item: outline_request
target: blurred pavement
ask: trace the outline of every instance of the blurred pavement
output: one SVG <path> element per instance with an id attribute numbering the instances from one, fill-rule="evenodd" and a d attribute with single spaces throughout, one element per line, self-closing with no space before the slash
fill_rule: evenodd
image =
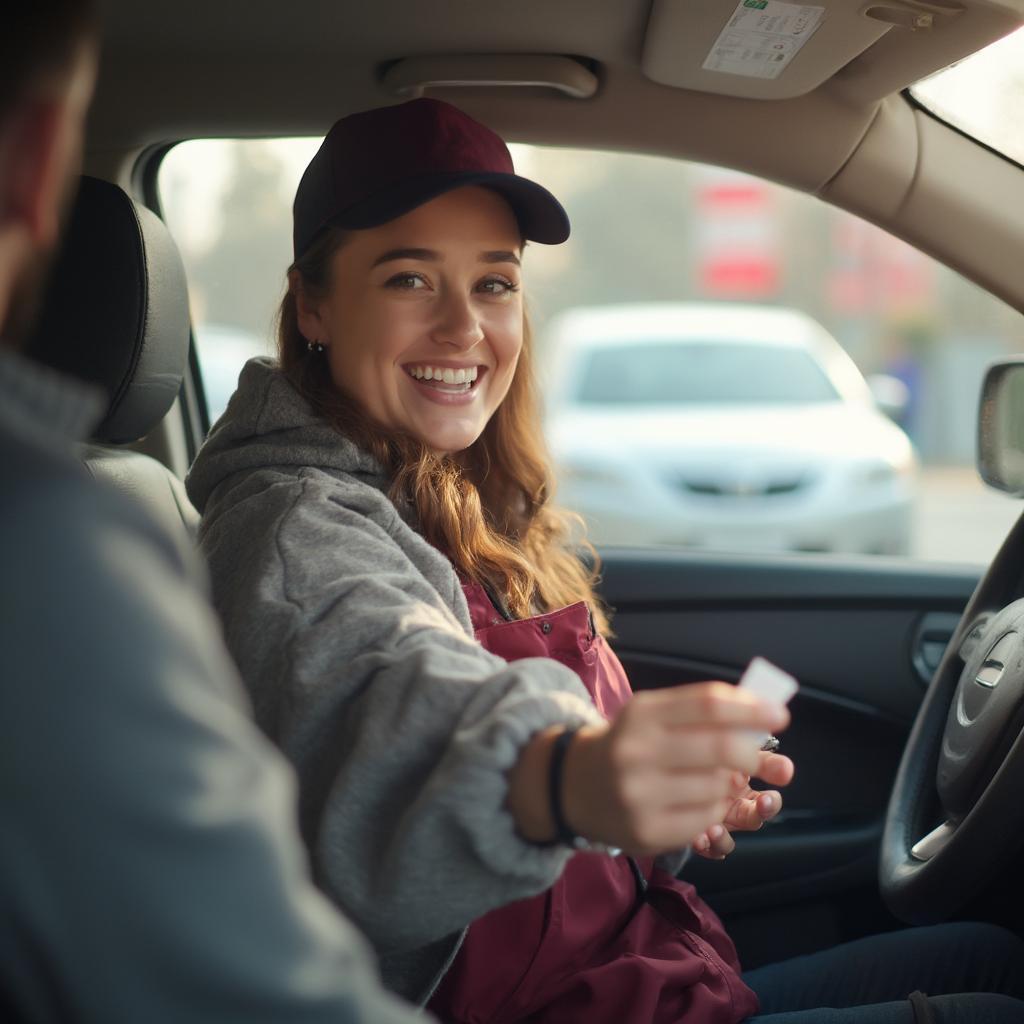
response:
<path id="1" fill-rule="evenodd" d="M 926 467 L 921 474 L 921 491 L 915 515 L 914 542 L 911 557 L 931 561 L 943 561 L 975 564 L 983 567 L 989 563 L 1011 527 L 1024 509 L 1024 500 L 1009 497 L 984 485 L 973 467 Z"/>

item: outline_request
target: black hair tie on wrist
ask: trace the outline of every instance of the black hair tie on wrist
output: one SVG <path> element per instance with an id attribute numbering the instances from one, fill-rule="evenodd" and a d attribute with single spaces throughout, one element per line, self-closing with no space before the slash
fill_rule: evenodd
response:
<path id="1" fill-rule="evenodd" d="M 569 746 L 581 727 L 579 724 L 565 728 L 552 742 L 549 770 L 549 793 L 551 814 L 555 828 L 556 836 L 548 845 L 564 845 L 579 851 L 586 851 L 616 857 L 623 853 L 621 849 L 602 842 L 592 841 L 575 833 L 565 819 L 562 798 L 564 760 Z"/>
<path id="2" fill-rule="evenodd" d="M 575 847 L 579 838 L 566 822 L 562 802 L 563 774 L 565 757 L 569 746 L 579 729 L 579 725 L 566 727 L 554 740 L 551 749 L 549 768 L 549 795 L 550 809 L 555 829 L 555 843 Z"/>

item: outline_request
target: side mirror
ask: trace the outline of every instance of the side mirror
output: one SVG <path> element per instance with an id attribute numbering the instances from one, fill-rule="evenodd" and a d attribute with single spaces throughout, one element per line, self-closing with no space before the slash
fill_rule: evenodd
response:
<path id="1" fill-rule="evenodd" d="M 997 489 L 1016 496 L 1024 496 L 1024 356 L 994 363 L 987 369 L 982 387 L 978 426 L 978 470 L 985 483 Z"/>
<path id="2" fill-rule="evenodd" d="M 910 399 L 910 394 L 907 385 L 897 377 L 886 374 L 872 374 L 866 379 L 876 406 L 887 416 L 896 422 L 900 422 L 907 409 Z"/>

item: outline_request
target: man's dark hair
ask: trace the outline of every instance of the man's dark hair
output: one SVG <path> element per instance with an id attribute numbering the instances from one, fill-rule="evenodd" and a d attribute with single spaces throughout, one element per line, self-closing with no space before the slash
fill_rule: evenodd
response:
<path id="1" fill-rule="evenodd" d="M 49 74 L 57 74 L 69 67 L 78 48 L 85 39 L 98 35 L 98 14 L 96 0 L 22 0 L 0 15 L 0 124 L 5 119 L 17 102 L 35 83 Z"/>

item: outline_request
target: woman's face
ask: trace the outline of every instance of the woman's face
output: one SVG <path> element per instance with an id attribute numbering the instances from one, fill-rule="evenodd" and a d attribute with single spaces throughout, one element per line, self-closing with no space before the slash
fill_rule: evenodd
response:
<path id="1" fill-rule="evenodd" d="M 384 426 L 408 432 L 436 452 L 458 452 L 475 442 L 509 390 L 523 343 L 523 305 L 519 290 L 521 243 L 517 221 L 507 203 L 498 194 L 481 187 L 463 187 L 445 194 L 382 226 L 353 232 L 333 257 L 329 293 L 321 302 L 299 299 L 300 328 L 305 336 L 323 342 L 333 381 L 339 390 L 358 399 L 370 416 Z"/>

